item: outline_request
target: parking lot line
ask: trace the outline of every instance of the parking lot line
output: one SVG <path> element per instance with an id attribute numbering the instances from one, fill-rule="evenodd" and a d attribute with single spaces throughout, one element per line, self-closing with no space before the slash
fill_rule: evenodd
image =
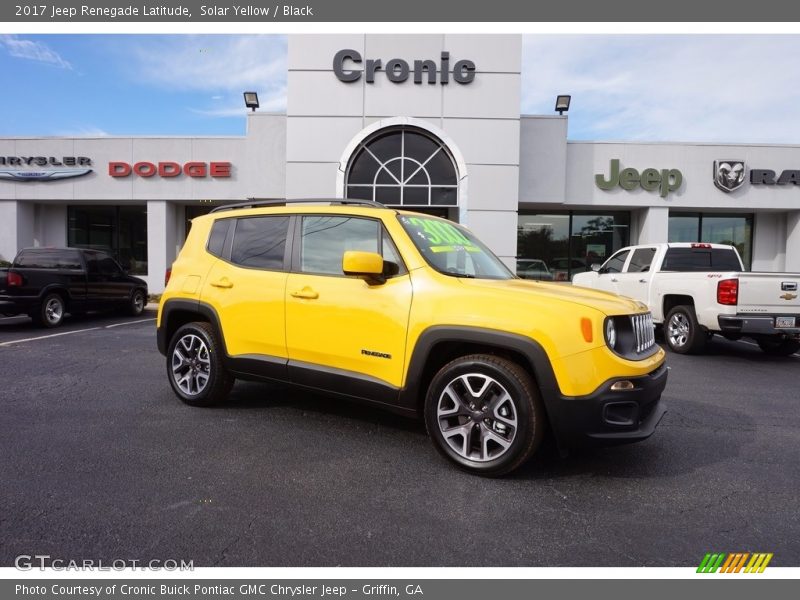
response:
<path id="1" fill-rule="evenodd" d="M 134 321 L 130 321 L 108 325 L 75 330 L 39 336 L 8 341 L 0 343 L 0 347 L 8 346 L 21 343 L 45 339 L 74 334 L 97 330 L 114 328 L 120 326 L 144 323 L 157 320 L 154 318 L 151 318 Z"/>
<path id="2" fill-rule="evenodd" d="M 58 333 L 35 337 L 9 341 L 0 343 L 0 347 L 5 346 L 31 341 L 56 337 L 102 329 L 101 327 L 93 327 L 89 328 Z"/>
<path id="3" fill-rule="evenodd" d="M 106 326 L 103 328 L 107 329 L 140 323 L 148 322 L 157 320 L 154 318 L 145 319 L 134 321 L 119 323 Z"/>

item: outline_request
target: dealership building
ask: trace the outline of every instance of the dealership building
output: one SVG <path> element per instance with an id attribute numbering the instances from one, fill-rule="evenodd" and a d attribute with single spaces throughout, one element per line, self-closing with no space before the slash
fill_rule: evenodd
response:
<path id="1" fill-rule="evenodd" d="M 163 290 L 164 273 L 179 250 L 194 217 L 224 203 L 253 198 L 357 198 L 444 216 L 468 226 L 510 265 L 535 265 L 554 280 L 566 280 L 625 245 L 671 241 L 732 242 L 752 270 L 800 271 L 800 146 L 743 144 L 578 142 L 568 140 L 568 114 L 520 115 L 522 39 L 516 35 L 289 35 L 286 114 L 247 112 L 247 134 L 236 137 L 148 137 L 0 138 L 0 259 L 10 260 L 21 246 L 69 246 L 109 249 L 128 269 L 146 278 L 153 293 Z"/>

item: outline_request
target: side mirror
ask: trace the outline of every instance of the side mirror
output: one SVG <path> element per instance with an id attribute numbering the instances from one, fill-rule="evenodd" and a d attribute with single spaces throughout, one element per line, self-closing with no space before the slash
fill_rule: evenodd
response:
<path id="1" fill-rule="evenodd" d="M 602 265 L 598 263 L 593 263 L 591 266 L 591 270 L 599 273 Z"/>
<path id="2" fill-rule="evenodd" d="M 346 251 L 343 256 L 342 263 L 342 269 L 345 275 L 362 277 L 370 284 L 385 282 L 384 269 L 384 261 L 381 255 L 372 252 L 352 251 Z"/>

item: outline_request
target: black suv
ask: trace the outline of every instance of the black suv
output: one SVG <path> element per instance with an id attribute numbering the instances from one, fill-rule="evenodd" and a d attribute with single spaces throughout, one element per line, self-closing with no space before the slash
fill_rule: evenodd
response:
<path id="1" fill-rule="evenodd" d="M 144 280 L 128 275 L 108 253 L 94 250 L 71 248 L 28 248 L 20 251 L 8 269 L 0 269 L 0 312 L 8 316 L 27 313 L 37 324 L 48 327 L 55 327 L 61 324 L 65 313 L 77 314 L 90 310 L 113 308 L 124 308 L 134 316 L 142 313 L 147 300 L 147 285 Z"/>

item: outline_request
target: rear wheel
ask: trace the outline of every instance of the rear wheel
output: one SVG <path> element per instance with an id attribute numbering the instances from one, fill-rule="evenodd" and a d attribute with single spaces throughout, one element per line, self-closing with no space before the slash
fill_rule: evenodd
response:
<path id="1" fill-rule="evenodd" d="M 193 322 L 180 327 L 172 337 L 167 354 L 167 372 L 169 381 L 176 395 L 184 402 L 192 406 L 209 406 L 223 401 L 227 396 L 234 382 L 234 378 L 227 372 L 223 363 L 223 351 L 211 326 L 204 322 Z"/>
<path id="2" fill-rule="evenodd" d="M 50 328 L 58 327 L 63 321 L 65 310 L 65 304 L 63 299 L 58 293 L 51 293 L 44 298 L 41 304 L 30 315 L 36 324 Z"/>
<path id="3" fill-rule="evenodd" d="M 769 338 L 759 338 L 757 342 L 759 346 L 766 354 L 774 356 L 788 356 L 800 351 L 800 341 L 791 339 Z"/>
<path id="4" fill-rule="evenodd" d="M 679 305 L 671 309 L 668 314 L 664 326 L 664 339 L 672 351 L 682 354 L 692 354 L 702 352 L 709 338 L 697 322 L 694 307 L 686 305 Z"/>
<path id="5" fill-rule="evenodd" d="M 505 358 L 479 354 L 459 358 L 445 365 L 432 380 L 427 393 L 425 405 L 426 428 L 438 451 L 463 469 L 479 475 L 498 476 L 508 473 L 521 465 L 535 453 L 544 436 L 545 412 L 536 386 L 529 374 L 517 364 Z"/>

